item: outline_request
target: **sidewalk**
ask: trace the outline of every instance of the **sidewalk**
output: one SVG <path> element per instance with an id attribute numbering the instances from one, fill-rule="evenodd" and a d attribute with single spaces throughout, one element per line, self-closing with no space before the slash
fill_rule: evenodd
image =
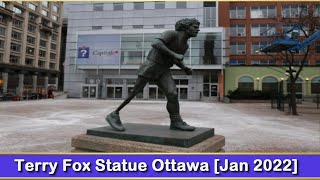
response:
<path id="1" fill-rule="evenodd" d="M 231 104 L 203 102 L 183 101 L 180 103 L 182 116 L 188 124 L 200 127 L 214 127 L 216 134 L 222 135 L 226 137 L 226 145 L 224 149 L 228 152 L 320 152 L 320 109 L 315 109 L 305 108 L 304 105 L 298 105 L 299 116 L 288 116 L 283 112 L 270 108 L 270 103 Z M 79 134 L 85 133 L 87 128 L 93 128 L 107 125 L 104 119 L 106 115 L 116 108 L 122 102 L 119 100 L 94 100 L 72 99 L 47 99 L 36 101 L 4 102 L 0 102 L 0 152 L 70 152 L 72 148 L 70 145 L 72 137 Z M 169 119 L 166 110 L 166 101 L 137 101 L 133 100 L 120 114 L 123 122 L 169 125 Z"/>

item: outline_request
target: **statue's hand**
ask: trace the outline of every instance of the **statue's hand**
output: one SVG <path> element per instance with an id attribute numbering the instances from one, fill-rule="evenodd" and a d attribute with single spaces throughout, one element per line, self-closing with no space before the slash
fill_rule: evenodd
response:
<path id="1" fill-rule="evenodd" d="M 192 69 L 188 67 L 185 67 L 184 70 L 187 75 L 192 75 Z"/>
<path id="2" fill-rule="evenodd" d="M 184 56 L 184 55 L 179 54 L 175 54 L 175 59 L 179 62 L 181 62 L 183 60 Z"/>

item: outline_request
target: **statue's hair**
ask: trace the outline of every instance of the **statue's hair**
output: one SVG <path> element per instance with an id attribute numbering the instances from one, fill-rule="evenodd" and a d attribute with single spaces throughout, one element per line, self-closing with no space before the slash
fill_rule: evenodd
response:
<path id="1" fill-rule="evenodd" d="M 184 31 L 190 27 L 191 25 L 195 24 L 200 25 L 200 23 L 197 19 L 193 18 L 192 19 L 186 18 L 184 19 L 182 19 L 176 22 L 175 26 L 175 30 L 178 31 Z"/>

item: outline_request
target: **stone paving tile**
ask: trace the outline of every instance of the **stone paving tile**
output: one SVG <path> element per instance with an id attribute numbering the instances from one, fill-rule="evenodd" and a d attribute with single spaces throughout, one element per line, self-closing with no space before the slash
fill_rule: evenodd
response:
<path id="1" fill-rule="evenodd" d="M 206 102 L 180 101 L 181 113 L 185 121 L 192 125 L 200 127 L 214 127 L 217 134 L 222 135 L 226 137 L 226 145 L 224 149 L 228 152 L 320 152 L 320 109 L 303 104 L 299 105 L 300 115 L 296 116 L 290 116 L 283 112 L 270 108 L 270 104 L 266 103 L 255 103 L 245 104 L 241 103 L 233 104 L 228 104 L 216 102 Z M 73 99 L 52 99 L 48 100 L 29 101 L 11 102 L 0 102 L 0 152 L 70 152 L 72 148 L 70 145 L 72 136 L 85 133 L 86 129 L 98 127 L 106 125 L 105 116 L 117 107 L 122 102 L 119 100 L 95 100 Z M 166 101 L 133 101 L 120 112 L 123 122 L 169 125 L 169 119 L 166 109 Z"/>

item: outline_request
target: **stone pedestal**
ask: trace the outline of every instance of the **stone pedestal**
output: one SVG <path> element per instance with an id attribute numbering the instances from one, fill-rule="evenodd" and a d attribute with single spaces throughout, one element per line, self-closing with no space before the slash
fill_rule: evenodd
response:
<path id="1" fill-rule="evenodd" d="M 137 124 L 127 124 L 122 125 L 127 129 L 123 132 L 118 132 L 113 130 L 112 128 L 108 126 L 97 128 L 87 130 L 87 134 L 76 135 L 72 140 L 72 146 L 76 148 L 72 152 L 168 152 L 188 152 L 192 153 L 199 152 L 223 152 L 223 147 L 225 144 L 225 140 L 224 136 L 214 134 L 214 128 L 198 128 L 194 131 L 178 131 L 170 130 L 168 126 Z"/>

